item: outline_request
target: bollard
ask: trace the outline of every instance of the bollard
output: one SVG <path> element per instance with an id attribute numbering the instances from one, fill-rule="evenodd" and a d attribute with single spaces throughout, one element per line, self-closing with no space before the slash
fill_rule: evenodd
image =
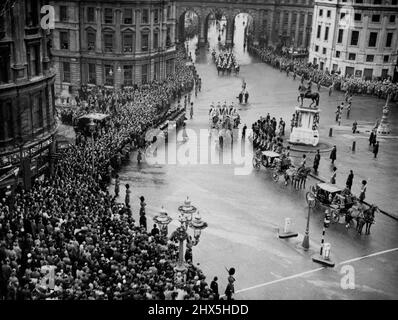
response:
<path id="1" fill-rule="evenodd" d="M 334 129 L 330 128 L 329 133 L 329 137 L 332 137 L 332 134 L 333 130 Z"/>
<path id="2" fill-rule="evenodd" d="M 323 248 L 322 252 L 320 255 L 316 255 L 312 256 L 312 261 L 313 261 L 320 264 L 324 266 L 330 267 L 334 267 L 335 265 L 335 263 L 331 260 L 330 256 L 331 250 L 331 244 L 329 243 L 324 243 L 321 248 Z"/>
<path id="3" fill-rule="evenodd" d="M 355 152 L 356 148 L 356 141 L 353 141 L 352 146 L 352 152 Z"/>
<path id="4" fill-rule="evenodd" d="M 287 238 L 296 237 L 298 236 L 298 233 L 291 231 L 291 218 L 285 218 L 285 220 L 284 229 L 282 233 L 279 233 L 279 238 L 283 239 Z"/>
<path id="5" fill-rule="evenodd" d="M 284 232 L 287 233 L 289 233 L 290 232 L 291 220 L 290 218 L 285 218 Z"/>
<path id="6" fill-rule="evenodd" d="M 329 243 L 325 243 L 323 246 L 323 258 L 326 260 L 330 260 L 330 256 L 331 244 Z"/>

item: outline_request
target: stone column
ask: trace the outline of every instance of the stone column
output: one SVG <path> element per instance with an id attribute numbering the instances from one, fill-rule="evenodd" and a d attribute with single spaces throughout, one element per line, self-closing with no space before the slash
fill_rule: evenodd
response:
<path id="1" fill-rule="evenodd" d="M 102 10 L 99 6 L 98 8 L 97 6 L 96 11 L 96 50 L 95 48 L 96 53 L 102 53 Z"/>
<path id="2" fill-rule="evenodd" d="M 269 42 L 273 43 L 273 39 L 274 25 L 274 11 L 270 10 L 269 9 L 268 14 L 269 27 L 268 30 L 268 41 L 267 46 L 269 43 Z"/>
<path id="3" fill-rule="evenodd" d="M 175 26 L 175 41 L 176 43 L 180 43 L 180 38 L 179 29 L 180 25 L 179 27 L 179 22 L 177 19 Z"/>
<path id="4" fill-rule="evenodd" d="M 141 52 L 141 38 L 140 21 L 141 17 L 140 12 L 141 11 L 137 10 L 135 12 L 136 17 L 135 15 L 136 21 L 135 19 L 136 29 L 136 42 L 135 51 L 137 52 Z"/>
<path id="5" fill-rule="evenodd" d="M 197 18 L 199 18 L 199 46 L 201 46 L 205 45 L 207 39 L 205 37 L 205 18 L 202 16 L 201 16 Z"/>
<path id="6" fill-rule="evenodd" d="M 175 5 L 172 5 L 171 9 L 172 11 L 172 23 L 170 27 L 170 30 L 171 44 L 174 46 L 176 42 L 176 33 L 175 31 L 177 23 L 177 9 Z"/>
<path id="7" fill-rule="evenodd" d="M 166 6 L 163 10 L 163 22 L 161 26 L 161 34 L 162 48 L 164 48 L 166 47 L 167 31 L 167 10 Z"/>
<path id="8" fill-rule="evenodd" d="M 300 16 L 300 12 L 296 12 L 295 15 L 296 13 L 296 23 L 295 32 L 294 47 L 298 47 L 299 29 Z"/>
<path id="9" fill-rule="evenodd" d="M 119 8 L 115 9 L 116 13 L 115 35 L 115 52 L 118 54 L 122 53 L 122 46 L 121 31 L 121 27 L 120 23 L 121 19 L 121 10 L 122 9 Z"/>
<path id="10" fill-rule="evenodd" d="M 170 25 L 170 31 L 171 45 L 175 45 L 176 41 L 175 35 L 176 23 L 174 20 Z"/>
<path id="11" fill-rule="evenodd" d="M 226 44 L 232 44 L 233 39 L 234 25 L 234 20 L 228 16 L 227 18 L 227 22 L 226 39 Z"/>
<path id="12" fill-rule="evenodd" d="M 387 37 L 387 33 L 388 33 L 386 29 L 387 27 L 387 20 L 388 16 L 386 15 L 382 15 L 382 33 L 381 31 L 378 35 L 378 38 L 380 35 L 380 39 L 377 39 L 378 41 L 377 51 L 379 55 L 383 55 L 384 47 L 386 43 Z M 380 70 L 380 74 L 376 76 L 381 76 L 381 68 L 379 68 L 374 71 L 378 70 L 379 72 Z"/>
<path id="13" fill-rule="evenodd" d="M 363 28 L 361 34 L 360 32 L 360 37 L 362 36 L 363 38 L 358 40 L 362 40 L 363 41 L 358 41 L 358 45 L 359 49 L 358 51 L 362 54 L 364 54 L 368 44 L 368 27 L 370 16 L 369 14 L 364 14 L 363 17 Z M 351 35 L 351 30 L 348 29 L 347 32 L 348 32 L 347 37 L 347 45 L 351 44 L 350 43 Z M 357 59 L 359 58 L 358 56 Z"/>
<path id="14" fill-rule="evenodd" d="M 288 13 L 288 21 L 287 32 L 287 36 L 290 36 L 291 32 L 291 27 L 292 17 L 292 13 L 290 10 Z"/>
<path id="15" fill-rule="evenodd" d="M 263 19 L 262 21 L 262 16 L 261 12 L 257 12 L 253 17 L 254 21 L 254 32 L 253 30 L 254 35 L 253 44 L 258 46 L 262 31 L 262 25 Z"/>
<path id="16" fill-rule="evenodd" d="M 306 47 L 307 31 L 308 16 L 308 12 L 305 13 L 305 14 L 303 30 L 303 35 L 302 46 L 305 47 Z M 316 30 L 313 31 L 316 32 Z"/>
<path id="17" fill-rule="evenodd" d="M 47 30 L 43 30 L 42 49 L 43 47 L 43 66 L 44 72 L 42 73 L 46 74 L 48 73 L 50 60 L 48 54 L 48 50 L 47 43 L 48 41 L 46 33 L 47 33 Z"/>
<path id="18" fill-rule="evenodd" d="M 19 80 L 27 77 L 26 64 L 28 64 L 27 58 L 27 49 L 24 42 L 25 34 L 25 24 L 24 15 L 19 14 L 24 9 L 21 1 L 17 1 L 12 9 L 15 23 L 16 26 L 13 33 L 14 43 L 15 50 L 13 50 L 14 56 L 14 63 L 11 67 L 14 72 L 13 78 L 17 83 Z"/>
<path id="19" fill-rule="evenodd" d="M 283 33 L 283 13 L 285 12 L 281 11 L 280 10 L 279 23 L 279 35 L 282 35 Z"/>

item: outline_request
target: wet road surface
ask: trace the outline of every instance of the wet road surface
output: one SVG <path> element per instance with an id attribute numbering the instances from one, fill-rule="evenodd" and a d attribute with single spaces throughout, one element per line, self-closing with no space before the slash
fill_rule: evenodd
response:
<path id="1" fill-rule="evenodd" d="M 236 299 L 398 299 L 398 265 L 398 222 L 383 215 L 378 215 L 369 236 L 359 235 L 353 229 L 347 230 L 343 224 L 333 224 L 327 229 L 325 242 L 331 243 L 332 260 L 336 263 L 335 268 L 326 269 L 311 261 L 311 255 L 319 251 L 323 222 L 323 210 L 315 209 L 310 216 L 310 250 L 306 252 L 301 247 L 308 209 L 305 198 L 309 186 L 316 182 L 312 180 L 307 182 L 307 190 L 295 190 L 290 186 L 284 186 L 282 182 L 275 183 L 266 169 L 239 176 L 234 174 L 235 165 L 199 164 L 137 165 L 133 155 L 131 163 L 120 171 L 121 185 L 120 201 L 124 199 L 124 184 L 129 183 L 132 188 L 131 200 L 135 217 L 138 222 L 139 196 L 144 195 L 147 203 L 148 228 L 152 229 L 152 219 L 163 204 L 173 219 L 169 231 L 177 226 L 177 208 L 188 195 L 209 225 L 202 233 L 199 244 L 193 249 L 193 258 L 208 276 L 209 283 L 215 275 L 219 278 L 220 293 L 224 292 L 227 275 L 225 268 L 236 267 Z M 237 23 L 236 51 L 241 67 L 240 76 L 218 76 L 215 66 L 211 60 L 211 48 L 216 45 L 217 30 L 210 30 L 210 52 L 202 48 L 198 57 L 194 57 L 196 67 L 202 79 L 202 90 L 194 101 L 194 118 L 187 121 L 187 128 L 199 134 L 199 130 L 208 130 L 208 112 L 211 102 L 234 102 L 238 107 L 237 98 L 243 78 L 247 83 L 250 96 L 248 105 L 239 106 L 242 122 L 249 126 L 262 115 L 268 112 L 277 118 L 283 117 L 288 128 L 295 104 L 298 82 L 262 63 L 242 49 L 243 32 L 239 33 L 241 23 Z M 324 137 L 334 120 L 333 113 L 343 96 L 336 94 L 330 98 L 324 88 L 321 97 L 321 124 Z M 375 98 L 354 98 L 353 117 L 362 116 L 359 105 L 361 100 L 372 101 L 372 110 L 361 118 L 369 122 L 373 116 L 381 113 L 382 101 Z M 355 289 L 343 289 L 340 284 L 343 276 L 340 272 L 344 265 L 353 266 L 355 273 Z M 278 229 L 282 230 L 286 216 L 292 219 L 292 229 L 300 234 L 297 238 L 282 240 L 278 238 Z M 193 145 L 191 149 L 200 153 L 204 148 Z M 195 49 L 195 38 L 190 45 L 190 50 Z M 322 165 L 329 170 L 325 159 Z M 369 257 L 363 257 L 375 253 L 380 253 Z M 177 149 L 183 146 L 177 142 Z M 365 258 L 346 262 L 361 257 Z M 342 151 L 338 156 L 343 157 Z"/>

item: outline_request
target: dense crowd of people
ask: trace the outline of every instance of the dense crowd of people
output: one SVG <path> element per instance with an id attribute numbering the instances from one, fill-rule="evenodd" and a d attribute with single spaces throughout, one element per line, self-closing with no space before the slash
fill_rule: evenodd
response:
<path id="1" fill-rule="evenodd" d="M 166 239 L 153 230 L 148 232 L 145 224 L 138 225 L 129 203 L 120 205 L 107 189 L 108 182 L 118 169 L 112 165 L 112 160 L 126 144 L 134 145 L 139 137 L 158 120 L 160 109 L 192 88 L 197 76 L 193 69 L 185 66 L 185 52 L 180 47 L 177 54 L 175 73 L 162 83 L 156 82 L 139 87 L 113 90 L 97 87 L 92 89 L 82 88 L 77 109 L 71 109 L 60 112 L 66 119 L 69 115 L 71 121 L 81 114 L 89 112 L 109 112 L 111 116 L 108 125 L 94 133 L 94 144 L 83 136 L 76 139 L 76 144 L 61 152 L 61 157 L 56 163 L 53 177 L 35 181 L 31 190 L 25 191 L 19 185 L 14 196 L 0 201 L 0 299 L 20 300 L 55 299 L 69 300 L 92 299 L 116 300 L 127 299 L 213 299 L 215 295 L 207 283 L 205 275 L 188 260 L 187 280 L 183 284 L 175 279 L 173 267 L 178 255 L 178 244 Z M 140 214 L 145 216 L 145 208 L 141 207 Z"/>
<path id="2" fill-rule="evenodd" d="M 333 72 L 319 70 L 318 66 L 306 61 L 306 59 L 295 59 L 286 54 L 278 53 L 275 49 L 256 46 L 253 45 L 248 48 L 250 52 L 256 55 L 264 62 L 287 73 L 292 72 L 294 77 L 300 75 L 306 79 L 310 79 L 315 83 L 333 89 L 347 91 L 352 94 L 364 94 L 373 95 L 385 99 L 386 99 L 389 93 L 392 101 L 398 101 L 398 84 L 393 82 L 389 79 L 378 79 L 366 80 L 359 77 L 349 76 L 343 76 L 340 71 Z"/>
<path id="3" fill-rule="evenodd" d="M 271 117 L 269 113 L 264 117 L 260 117 L 256 122 L 252 124 L 253 135 L 252 139 L 254 148 L 258 150 L 265 151 L 269 150 L 274 152 L 281 153 L 284 148 L 283 145 L 283 138 L 282 138 L 285 134 L 285 124 L 284 120 L 280 117 L 279 124 L 275 117 Z"/>

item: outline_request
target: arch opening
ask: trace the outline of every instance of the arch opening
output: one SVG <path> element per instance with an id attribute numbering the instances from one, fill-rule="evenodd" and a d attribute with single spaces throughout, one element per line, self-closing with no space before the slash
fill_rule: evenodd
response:
<path id="1" fill-rule="evenodd" d="M 178 37 L 180 42 L 189 41 L 199 36 L 200 30 L 200 22 L 199 15 L 193 10 L 188 9 L 190 10 L 188 10 L 181 14 L 178 20 Z"/>
<path id="2" fill-rule="evenodd" d="M 212 12 L 206 17 L 205 24 L 205 40 L 211 48 L 217 48 L 222 47 L 226 45 L 227 35 L 227 19 L 226 15 L 221 12 Z"/>
<path id="3" fill-rule="evenodd" d="M 242 12 L 236 15 L 233 21 L 233 25 L 232 42 L 236 50 L 241 51 L 245 51 L 246 49 L 252 42 L 254 38 L 254 19 L 252 15 L 248 13 Z"/>

